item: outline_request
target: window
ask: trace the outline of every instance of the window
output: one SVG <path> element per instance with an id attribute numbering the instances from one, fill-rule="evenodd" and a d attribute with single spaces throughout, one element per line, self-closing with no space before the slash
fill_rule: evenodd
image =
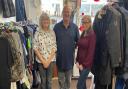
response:
<path id="1" fill-rule="evenodd" d="M 53 29 L 54 25 L 62 19 L 61 16 L 62 11 L 63 7 L 63 0 L 42 0 L 42 11 L 46 13 L 50 16 L 51 22 L 50 28 Z"/>
<path id="2" fill-rule="evenodd" d="M 84 15 L 88 15 L 92 16 L 92 21 L 93 21 L 96 14 L 106 3 L 107 5 L 107 0 L 100 0 L 97 2 L 94 0 L 81 0 L 81 5 L 80 12 L 80 16 L 79 21 L 84 13 Z"/>
<path id="3" fill-rule="evenodd" d="M 86 15 L 91 15 L 93 17 L 96 15 L 97 11 L 101 9 L 107 2 L 107 0 L 100 0 L 97 2 L 94 1 L 96 0 L 82 0 L 81 2 L 80 15 L 83 13 Z"/>

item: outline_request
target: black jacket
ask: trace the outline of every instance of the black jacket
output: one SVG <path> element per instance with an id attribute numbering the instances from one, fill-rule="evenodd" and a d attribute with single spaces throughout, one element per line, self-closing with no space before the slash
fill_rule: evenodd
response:
<path id="1" fill-rule="evenodd" d="M 123 67 L 128 70 L 128 11 L 124 8 L 123 7 L 119 8 L 119 9 L 122 14 L 124 18 L 124 22 L 125 36 L 125 41 L 124 44 L 125 42 L 124 46 L 125 50 L 124 51 L 124 60 Z"/>
<path id="2" fill-rule="evenodd" d="M 110 84 L 111 82 L 111 73 L 110 62 L 110 58 L 108 52 L 107 42 L 106 35 L 105 35 L 109 25 L 110 18 L 112 17 L 111 14 L 108 13 L 108 10 L 104 10 L 107 12 L 103 15 L 102 14 L 101 16 L 99 11 L 96 16 L 94 21 L 93 28 L 96 34 L 96 47 L 95 52 L 94 61 L 92 69 L 92 71 L 95 77 L 95 82 L 99 81 L 99 84 L 106 85 L 106 84 Z M 99 18 L 100 17 L 102 18 Z"/>
<path id="3" fill-rule="evenodd" d="M 0 59 L 0 89 L 10 89 L 11 83 L 11 72 L 10 68 L 12 64 L 12 60 L 11 49 L 10 45 L 7 39 L 2 37 L 0 37 L 0 56 L 1 54 Z"/>
<path id="4" fill-rule="evenodd" d="M 121 16 L 120 12 L 118 12 L 115 8 L 111 7 L 109 7 L 109 12 L 111 15 L 112 16 L 110 21 L 108 29 L 106 33 L 107 44 L 108 50 L 110 57 L 111 66 L 112 68 L 119 67 L 121 62 L 122 62 L 122 53 L 123 55 L 122 51 L 122 49 L 121 45 L 122 47 L 121 43 L 123 42 L 121 38 L 120 26 Z"/>
<path id="5" fill-rule="evenodd" d="M 128 0 L 122 0 L 124 1 L 124 5 L 127 10 L 128 10 Z"/>
<path id="6" fill-rule="evenodd" d="M 121 59 L 121 53 L 120 30 L 120 16 L 119 12 L 112 8 L 104 7 L 105 14 L 101 14 L 100 16 L 101 11 L 100 13 L 99 11 L 95 18 L 93 26 L 96 34 L 96 48 L 94 60 L 93 69 L 92 69 L 95 76 L 95 80 L 98 81 L 100 81 L 100 84 L 105 85 L 107 85 L 111 83 L 112 69 L 119 66 Z"/>

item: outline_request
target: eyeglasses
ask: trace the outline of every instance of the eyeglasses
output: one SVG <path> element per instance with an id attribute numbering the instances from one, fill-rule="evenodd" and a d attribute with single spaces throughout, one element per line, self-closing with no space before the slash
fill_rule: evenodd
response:
<path id="1" fill-rule="evenodd" d="M 86 24 L 91 22 L 90 21 L 81 21 L 82 24 Z"/>

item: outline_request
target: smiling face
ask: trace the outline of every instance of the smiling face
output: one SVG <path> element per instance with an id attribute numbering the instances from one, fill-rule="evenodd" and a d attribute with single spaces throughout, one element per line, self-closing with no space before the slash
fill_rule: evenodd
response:
<path id="1" fill-rule="evenodd" d="M 84 30 L 86 30 L 90 28 L 91 26 L 91 16 L 86 15 L 84 16 L 83 17 L 81 21 L 83 29 Z"/>
<path id="2" fill-rule="evenodd" d="M 63 14 L 63 18 L 64 22 L 69 22 L 71 17 L 71 8 L 68 6 L 64 6 L 62 14 Z"/>

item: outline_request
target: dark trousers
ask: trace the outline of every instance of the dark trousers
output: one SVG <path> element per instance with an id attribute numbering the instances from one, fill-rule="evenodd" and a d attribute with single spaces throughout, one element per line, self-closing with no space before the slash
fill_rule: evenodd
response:
<path id="1" fill-rule="evenodd" d="M 78 80 L 77 87 L 77 89 L 86 89 L 86 79 L 90 71 L 88 70 L 90 69 L 82 69 L 84 70 L 80 71 L 80 76 Z"/>
<path id="2" fill-rule="evenodd" d="M 40 64 L 39 65 L 39 71 L 41 79 L 41 89 L 53 89 L 51 88 L 52 86 L 52 78 L 53 70 L 54 62 L 52 62 L 47 69 L 42 66 L 44 65 Z"/>

